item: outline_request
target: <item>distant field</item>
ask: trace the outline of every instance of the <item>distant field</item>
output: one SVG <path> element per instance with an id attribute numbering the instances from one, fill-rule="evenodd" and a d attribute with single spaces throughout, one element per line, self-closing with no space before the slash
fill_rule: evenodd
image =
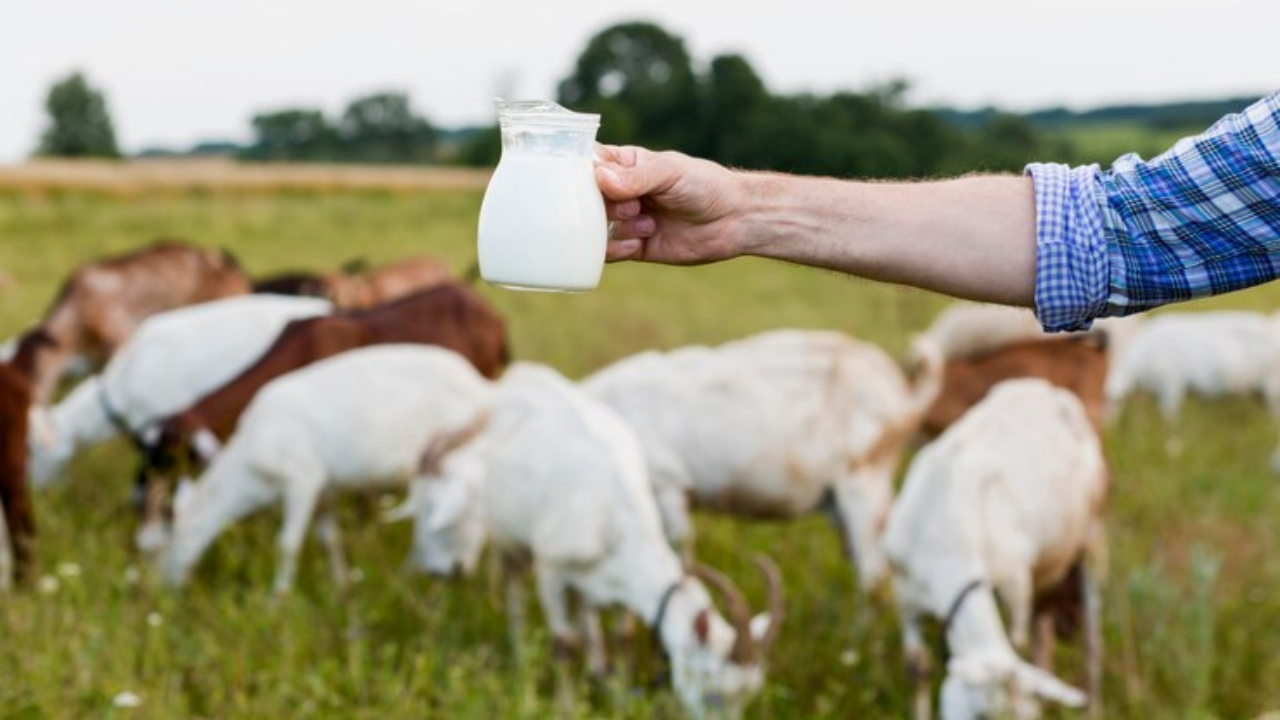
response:
<path id="1" fill-rule="evenodd" d="M 325 192 L 359 190 L 418 192 L 430 190 L 483 188 L 489 173 L 481 170 L 445 167 L 378 166 L 301 164 L 243 163 L 227 159 L 152 159 L 113 161 L 57 160 L 41 159 L 14 166 L 0 166 L 0 189 L 30 193 L 78 190 L 125 196 L 159 192 L 258 191 L 312 191 Z"/>
<path id="2" fill-rule="evenodd" d="M 1125 123 L 1090 123 L 1045 130 L 1045 136 L 1051 140 L 1065 140 L 1073 150 L 1073 158 L 1078 162 L 1097 163 L 1105 168 L 1118 158 L 1133 151 L 1147 160 L 1169 149 L 1181 138 L 1198 134 L 1207 128 L 1195 128 L 1159 130 L 1137 124 Z"/>
<path id="3" fill-rule="evenodd" d="M 511 657 L 500 592 L 488 571 L 455 585 L 399 574 L 409 541 L 407 526 L 386 527 L 348 507 L 344 518 L 349 556 L 365 577 L 345 599 L 334 593 L 319 549 L 307 547 L 296 595 L 275 606 L 269 595 L 277 517 L 272 513 L 237 526 L 219 541 L 184 594 L 163 592 L 128 549 L 132 526 L 127 504 L 133 466 L 128 447 L 118 443 L 97 449 L 74 464 L 66 486 L 38 499 L 43 592 L 33 589 L 0 601 L 0 718 L 144 717 L 149 718 L 542 718 L 554 715 L 550 650 L 540 627 L 525 657 Z M 1177 461 L 1165 457 L 1162 426 L 1151 402 L 1136 402 L 1106 438 L 1115 480 L 1108 513 L 1112 551 L 1105 609 L 1107 664 L 1105 717 L 1138 720 L 1177 718 L 1241 720 L 1280 708 L 1280 486 L 1265 466 L 1277 434 L 1259 403 L 1236 401 L 1212 405 L 1190 403 L 1181 431 L 1188 449 Z M 460 269 L 472 262 L 478 189 L 246 192 L 236 189 L 162 192 L 90 193 L 30 189 L 0 193 L 0 267 L 12 280 L 0 286 L 0 338 L 19 332 L 47 304 L 63 274 L 84 260 L 168 235 L 231 249 L 252 272 L 331 267 L 358 255 L 376 262 L 414 253 L 438 254 Z M 509 318 L 518 357 L 551 363 L 574 377 L 640 349 L 722 341 L 772 327 L 831 327 L 880 343 L 895 356 L 945 302 L 940 298 L 777 264 L 742 261 L 702 269 L 611 267 L 599 292 L 571 297 L 483 290 Z M 909 713 L 894 615 L 860 597 L 834 532 L 820 517 L 789 524 L 753 524 L 700 516 L 700 555 L 733 575 L 759 603 L 761 584 L 745 559 L 749 550 L 767 550 L 784 567 L 790 613 L 771 668 L 769 691 L 751 708 L 751 718 L 899 718 Z M 643 690 L 652 676 L 647 652 L 640 677 L 580 683 L 576 717 L 664 718 L 681 716 L 670 693 Z M 1273 309 L 1280 305 L 1279 285 L 1196 306 Z M 1069 649 L 1060 658 L 1063 676 L 1080 682 L 1079 657 Z M 124 690 L 141 696 L 139 709 L 112 710 L 112 698 Z"/>

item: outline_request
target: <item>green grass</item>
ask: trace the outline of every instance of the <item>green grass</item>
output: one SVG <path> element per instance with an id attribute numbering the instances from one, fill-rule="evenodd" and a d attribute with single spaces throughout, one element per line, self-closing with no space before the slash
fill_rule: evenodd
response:
<path id="1" fill-rule="evenodd" d="M 555 711 L 549 646 L 538 628 L 523 658 L 512 658 L 499 589 L 488 570 L 455 585 L 400 575 L 409 528 L 384 526 L 349 507 L 344 515 L 349 555 L 365 576 L 346 599 L 334 593 L 319 549 L 308 546 L 296 594 L 278 605 L 268 598 L 277 518 L 272 513 L 239 525 L 219 540 L 186 593 L 165 593 L 128 549 L 133 524 L 125 506 L 133 463 L 127 447 L 117 443 L 90 451 L 71 466 L 67 486 L 38 498 L 41 570 L 53 592 L 31 589 L 0 600 L 0 718 L 144 717 L 151 718 L 471 718 L 546 717 Z M 1176 461 L 1164 456 L 1164 433 L 1152 402 L 1135 402 L 1106 439 L 1115 477 L 1109 512 L 1111 563 L 1106 593 L 1106 718 L 1250 718 L 1280 706 L 1280 562 L 1276 554 L 1280 493 L 1265 465 L 1276 435 L 1261 405 L 1243 400 L 1213 405 L 1189 404 L 1181 427 L 1188 450 Z M 161 195 L 120 201 L 82 194 L 0 195 L 0 265 L 16 282 L 0 292 L 0 337 L 17 332 L 40 312 L 66 272 L 84 260 L 166 234 L 230 248 L 255 273 L 293 267 L 331 267 L 356 255 L 379 261 L 411 253 L 439 254 L 461 269 L 472 260 L 477 192 L 426 194 Z M 611 267 L 599 292 L 572 297 L 484 291 L 509 317 L 517 354 L 577 376 L 642 348 L 716 342 L 779 326 L 831 327 L 877 342 L 896 354 L 946 301 L 937 297 L 777 264 L 740 261 L 706 269 Z M 820 517 L 787 524 L 755 524 L 699 517 L 701 556 L 731 573 L 757 599 L 762 587 L 743 556 L 751 549 L 768 550 L 784 567 L 791 614 L 774 658 L 769 690 L 751 709 L 752 718 L 905 717 L 906 687 L 893 613 L 860 598 L 834 533 Z M 578 685 L 577 715 L 584 717 L 662 718 L 680 716 L 671 694 L 644 690 L 654 671 L 642 638 L 639 676 Z M 1280 298 L 1280 288 L 1265 288 L 1214 301 L 1211 306 L 1272 309 Z M 126 689 L 142 697 L 137 710 L 112 709 L 112 697 Z M 1080 682 L 1077 651 L 1065 650 L 1061 672 Z"/>

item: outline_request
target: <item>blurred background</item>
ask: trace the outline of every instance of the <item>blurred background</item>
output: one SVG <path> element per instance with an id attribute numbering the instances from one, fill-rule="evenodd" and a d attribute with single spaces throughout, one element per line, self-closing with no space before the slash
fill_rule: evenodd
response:
<path id="1" fill-rule="evenodd" d="M 495 158 L 492 97 L 555 98 L 571 107 L 605 113 L 602 140 L 675 148 L 747 167 L 856 176 L 899 176 L 1016 168 L 1029 158 L 1104 162 L 1127 150 L 1153 152 L 1269 90 L 1276 78 L 1266 42 L 1248 42 L 1249 31 L 1280 23 L 1280 8 L 1264 0 L 1074 0 L 803 4 L 660 0 L 628 6 L 568 0 L 539 3 L 421 3 L 374 0 L 353 8 L 342 3 L 164 2 L 133 0 L 106 5 L 60 0 L 12 12 L 0 32 L 0 81 L 7 109 L 0 118 L 0 162 L 18 162 L 31 155 L 212 156 L 259 160 L 487 165 Z"/>
<path id="2" fill-rule="evenodd" d="M 1151 156 L 1280 86 L 1274 39 L 1280 8 L 1274 0 L 921 0 L 827 2 L 695 0 L 600 2 L 188 0 L 48 0 L 11 4 L 0 13 L 0 339 L 37 322 L 65 277 L 85 262 L 170 236 L 231 251 L 254 276 L 431 254 L 460 272 L 474 260 L 476 219 L 488 172 L 499 156 L 493 97 L 555 99 L 573 109 L 603 113 L 600 140 L 678 149 L 740 167 L 862 178 L 925 177 L 1020 169 L 1029 160 L 1107 164 L 1126 151 Z M 546 717 L 552 714 L 549 640 L 537 635 L 528 656 L 511 657 L 493 573 L 451 585 L 398 574 L 410 532 L 343 509 L 349 552 L 363 580 L 345 597 L 331 591 L 321 553 L 310 547 L 286 613 L 268 597 L 275 517 L 250 522 L 222 539 L 185 595 L 152 591 L 130 546 L 132 523 L 123 506 L 135 470 L 127 443 L 115 442 L 78 458 L 64 487 L 40 497 L 40 589 L 0 600 L 0 718 L 93 717 Z M 1111 567 L 1105 594 L 1106 718 L 1252 718 L 1280 708 L 1280 488 L 1266 466 L 1277 433 L 1265 407 L 1251 398 L 1188 405 L 1177 429 L 1188 449 L 1170 457 L 1156 404 L 1139 397 L 1104 437 L 1114 477 L 1109 511 Z M 574 378 L 641 350 L 721 342 L 777 327 L 833 328 L 878 344 L 897 357 L 948 299 L 799 268 L 746 259 L 696 270 L 612 265 L 596 293 L 554 297 L 481 289 L 508 320 L 517 357 L 549 363 Z M 783 563 L 791 611 L 762 697 L 749 717 L 907 717 L 909 700 L 894 612 L 862 600 L 836 534 L 822 517 L 775 525 L 700 515 L 698 553 L 761 597 L 746 551 L 767 550 Z M 596 683 L 582 677 L 575 717 L 680 717 L 673 698 L 625 678 Z M 1175 309 L 1275 311 L 1280 289 L 1264 287 Z M 1069 648 L 1059 657 L 1062 676 L 1080 682 L 1080 652 Z"/>

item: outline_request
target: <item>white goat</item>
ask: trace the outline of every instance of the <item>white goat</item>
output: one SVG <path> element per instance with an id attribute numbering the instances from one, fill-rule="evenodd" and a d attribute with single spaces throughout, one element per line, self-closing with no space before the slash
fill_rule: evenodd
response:
<path id="1" fill-rule="evenodd" d="M 1084 705 L 1085 695 L 1018 657 L 1014 649 L 1027 645 L 1036 593 L 1059 583 L 1075 569 L 1081 569 L 1091 690 L 1098 691 L 1098 596 L 1092 585 L 1091 564 L 1100 561 L 1103 531 L 1100 513 L 1108 481 L 1100 443 L 1078 398 L 1037 378 L 1003 382 L 915 459 L 890 518 L 884 544 L 894 576 L 894 592 L 902 615 L 906 656 L 916 688 L 916 717 L 929 716 L 928 690 L 919 680 L 929 663 L 919 624 L 923 614 L 941 619 L 951 656 L 941 694 L 943 720 L 963 720 L 1012 713 L 1017 718 L 1034 717 L 1037 697 L 1073 706 Z M 1012 645 L 1003 628 L 995 596 L 1009 605 Z M 1047 631 L 1053 624 L 1039 621 L 1038 628 Z"/>
<path id="2" fill-rule="evenodd" d="M 80 449 L 125 434 L 142 443 L 151 423 L 183 409 L 210 390 L 220 386 L 257 359 L 291 320 L 325 314 L 332 308 L 328 302 L 320 299 L 250 294 L 177 309 L 149 317 L 111 359 L 102 374 L 86 379 L 51 410 L 39 407 L 32 408 L 29 439 L 31 480 L 37 489 L 48 486 Z"/>
<path id="3" fill-rule="evenodd" d="M 1126 351 L 1109 375 L 1106 391 L 1111 418 L 1117 416 L 1125 400 L 1136 391 L 1146 391 L 1156 398 L 1168 429 L 1174 429 L 1185 395 L 1190 392 L 1207 399 L 1243 395 L 1258 395 L 1266 399 L 1274 419 L 1280 420 L 1280 321 L 1265 314 L 1240 311 L 1160 314 L 1142 325 Z M 1280 449 L 1272 458 L 1273 469 L 1280 471 Z M 1176 438 L 1170 439 L 1169 451 L 1175 454 L 1180 447 Z"/>
<path id="4" fill-rule="evenodd" d="M 892 497 L 894 473 L 903 449 L 939 388 L 942 360 L 937 352 L 928 352 L 914 391 L 896 364 L 879 348 L 831 331 L 773 331 L 715 348 L 691 347 L 665 353 L 647 352 L 617 362 L 582 381 L 587 392 L 619 413 L 638 433 L 669 537 L 678 542 L 691 536 L 688 499 L 704 507 L 751 516 L 787 518 L 807 513 L 831 503 L 864 588 L 876 586 L 885 573 L 879 537 Z"/>
<path id="5" fill-rule="evenodd" d="M 487 537 L 509 558 L 531 556 L 542 606 L 553 636 L 562 646 L 579 640 L 569 616 L 567 590 L 575 591 L 583 601 L 580 620 L 589 638 L 600 635 L 593 608 L 620 604 L 647 621 L 669 657 L 675 691 L 693 716 L 736 715 L 763 684 L 763 657 L 775 638 L 782 613 L 780 579 L 771 562 L 760 561 L 770 585 L 770 612 L 751 619 L 742 593 L 718 572 L 695 567 L 690 578 L 666 540 L 636 437 L 619 417 L 551 369 L 519 363 L 503 376 L 486 427 L 436 447 L 424 457 L 424 474 L 401 513 L 417 513 L 414 554 L 418 563 L 437 574 L 474 567 Z M 726 594 L 732 624 L 721 618 L 700 578 Z M 518 614 L 521 603 L 509 602 L 507 610 Z M 593 667 L 602 667 L 604 658 L 592 658 Z"/>
<path id="6" fill-rule="evenodd" d="M 283 501 L 284 513 L 279 539 L 280 556 L 274 588 L 279 595 L 291 589 L 300 550 L 313 515 L 317 515 L 317 533 L 328 550 L 336 581 L 344 583 L 346 575 L 337 528 L 325 497 L 335 492 L 376 490 L 407 485 L 428 443 L 437 435 L 471 423 L 489 402 L 491 386 L 462 356 L 442 348 L 418 345 L 383 345 L 349 351 L 278 378 L 263 387 L 241 417 L 236 432 L 197 483 L 183 482 L 175 495 L 173 538 L 162 559 L 163 578 L 171 584 L 182 584 L 203 552 L 229 524 L 270 504 Z"/>

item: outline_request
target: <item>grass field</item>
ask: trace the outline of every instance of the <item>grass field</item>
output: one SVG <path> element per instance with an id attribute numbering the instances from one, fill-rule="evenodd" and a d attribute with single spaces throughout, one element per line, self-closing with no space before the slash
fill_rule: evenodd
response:
<path id="1" fill-rule="evenodd" d="M 275 605 L 269 595 L 277 517 L 269 515 L 241 524 L 217 542 L 186 593 L 160 591 L 129 548 L 131 454 L 123 443 L 97 448 L 74 463 L 65 487 L 38 498 L 41 574 L 37 587 L 0 600 L 0 718 L 144 717 L 149 718 L 539 718 L 553 715 L 552 671 L 546 637 L 535 635 L 523 657 L 511 656 L 499 589 L 489 571 L 453 585 L 400 574 L 409 528 L 383 526 L 347 507 L 344 516 L 349 555 L 364 577 L 346 598 L 334 593 L 320 551 L 309 545 L 295 595 Z M 1280 707 L 1280 562 L 1277 552 L 1280 488 L 1265 467 L 1276 433 L 1259 403 L 1190 404 L 1181 427 L 1188 448 L 1179 460 L 1168 459 L 1154 404 L 1140 400 L 1106 437 L 1115 480 L 1110 505 L 1110 571 L 1105 596 L 1107 718 L 1251 718 Z M 293 267 L 330 267 L 358 255 L 377 262 L 411 253 L 440 254 L 460 269 L 471 261 L 479 191 L 282 193 L 196 192 L 121 197 L 44 191 L 0 194 L 0 266 L 12 281 L 0 290 L 0 338 L 17 332 L 37 316 L 66 272 L 84 260 L 166 234 L 229 248 L 256 274 Z M 698 270 L 613 266 L 596 294 L 553 297 L 484 290 L 509 317 L 517 355 L 554 365 L 574 377 L 642 348 L 716 342 L 781 326 L 834 328 L 877 342 L 896 355 L 944 303 L 941 298 L 781 265 L 742 261 Z M 761 586 L 744 557 L 750 549 L 768 550 L 785 569 L 790 615 L 773 659 L 769 688 L 750 710 L 751 718 L 904 718 L 908 698 L 893 613 L 861 599 L 832 529 L 819 517 L 788 524 L 752 524 L 700 516 L 700 554 L 760 598 Z M 670 693 L 646 691 L 652 664 L 645 662 L 636 676 L 578 685 L 580 717 L 664 718 L 681 716 Z M 1280 304 L 1280 286 L 1219 300 L 1211 305 L 1271 309 Z M 1062 654 L 1062 675 L 1080 682 L 1079 657 L 1070 648 Z M 141 699 L 134 709 L 113 709 L 113 698 L 126 690 Z"/>

